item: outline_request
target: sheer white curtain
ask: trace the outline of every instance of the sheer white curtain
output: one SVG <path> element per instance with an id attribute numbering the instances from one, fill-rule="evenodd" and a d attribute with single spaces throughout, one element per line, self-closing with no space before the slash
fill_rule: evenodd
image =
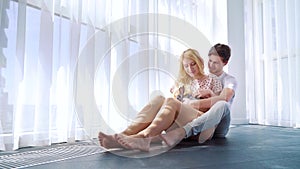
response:
<path id="1" fill-rule="evenodd" d="M 21 1 L 4 1 L 7 5 L 6 11 L 9 22 L 8 28 L 5 29 L 5 33 L 8 39 L 7 46 L 4 50 L 4 55 L 7 60 L 5 69 L 3 71 L 5 82 L 4 91 L 8 93 L 8 101 L 7 110 L 1 115 L 2 126 L 1 135 L 2 145 L 4 150 L 16 149 L 20 147 L 48 145 L 52 143 L 63 142 L 71 142 L 80 139 L 86 138 L 81 125 L 78 121 L 74 102 L 73 85 L 74 73 L 76 69 L 76 63 L 81 50 L 88 39 L 99 29 L 96 25 L 106 24 L 97 16 L 94 8 L 100 2 L 92 1 L 85 1 L 84 6 L 81 1 L 73 1 L 23 0 Z"/>
<path id="2" fill-rule="evenodd" d="M 172 35 L 172 23 L 168 23 L 171 30 L 161 37 L 158 17 L 150 18 L 151 14 L 164 14 L 176 17 L 195 27 L 203 33 L 210 43 L 216 43 L 220 38 L 223 43 L 227 42 L 226 19 L 226 0 L 216 0 L 208 2 L 203 0 L 178 0 L 174 1 L 162 0 L 148 2 L 127 0 L 100 1 L 96 0 L 57 0 L 53 1 L 45 0 L 25 0 L 15 1 L 3 0 L 7 5 L 1 8 L 1 13 L 7 13 L 8 25 L 4 28 L 4 32 L 7 37 L 6 45 L 3 49 L 3 56 L 6 60 L 5 66 L 2 66 L 1 97 L 6 95 L 7 104 L 1 107 L 0 132 L 0 150 L 7 150 L 16 149 L 20 147 L 47 145 L 60 142 L 69 142 L 96 137 L 99 130 L 117 132 L 125 128 L 138 111 L 158 91 L 167 96 L 169 89 L 177 73 L 177 60 L 182 51 L 189 47 L 185 44 L 166 35 Z M 199 46 L 195 45 L 199 49 L 204 48 L 203 57 L 206 57 L 207 47 L 199 42 Z"/>
<path id="3" fill-rule="evenodd" d="M 300 63 L 300 14 L 299 10 L 300 4 L 298 0 L 255 0 L 253 1 L 245 1 L 246 17 L 246 59 L 248 64 L 246 68 L 247 92 L 247 109 L 249 117 L 251 123 L 255 123 L 269 125 L 293 127 L 300 127 L 300 98 L 299 100 L 300 91 L 299 87 L 300 83 L 299 69 Z"/>

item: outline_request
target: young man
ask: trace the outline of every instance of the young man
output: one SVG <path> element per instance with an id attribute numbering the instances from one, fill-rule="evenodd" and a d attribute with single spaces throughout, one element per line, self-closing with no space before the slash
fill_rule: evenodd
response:
<path id="1" fill-rule="evenodd" d="M 230 107 L 233 101 L 233 100 L 237 86 L 237 82 L 234 77 L 224 72 L 223 68 L 228 62 L 230 58 L 231 54 L 231 50 L 229 46 L 222 44 L 215 44 L 210 50 L 208 54 L 209 58 L 208 66 L 210 73 L 216 75 L 221 82 L 223 87 L 223 89 L 220 95 L 207 98 L 208 99 L 194 100 L 186 100 L 185 103 L 192 105 L 195 109 L 202 110 L 209 109 L 206 113 L 195 119 L 184 126 L 171 131 L 164 135 L 161 135 L 161 137 L 169 146 L 173 146 L 183 139 L 192 136 L 199 135 L 198 140 L 199 143 L 202 143 L 214 136 L 215 137 L 225 137 L 228 132 L 230 124 Z M 205 92 L 201 95 L 208 95 Z"/>
<path id="2" fill-rule="evenodd" d="M 204 111 L 208 109 L 210 110 L 196 118 L 191 122 L 184 126 L 182 125 L 178 125 L 182 127 L 169 132 L 165 135 L 161 135 L 161 138 L 170 146 L 174 145 L 184 138 L 201 133 L 199 136 L 199 142 L 203 142 L 211 137 L 213 132 L 217 137 L 225 137 L 228 131 L 230 123 L 230 116 L 229 105 L 227 101 L 231 104 L 237 84 L 235 78 L 227 74 L 223 71 L 223 67 L 227 64 L 231 53 L 229 46 L 221 44 L 216 44 L 209 52 L 209 65 L 210 72 L 220 78 L 223 86 L 223 90 L 219 96 L 210 97 L 212 91 L 208 90 L 199 91 L 199 97 L 209 97 L 208 99 L 194 100 L 185 100 L 183 104 L 175 99 L 170 98 L 166 99 L 156 99 L 154 104 L 150 104 L 144 108 L 151 107 L 158 108 L 162 106 L 161 100 L 166 103 L 168 109 L 173 111 L 167 114 L 161 113 L 164 115 L 164 119 L 173 119 L 174 113 L 178 113 L 177 119 L 174 120 L 177 124 L 180 120 L 184 119 L 182 115 L 193 114 L 192 112 L 196 113 L 200 110 Z M 122 133 L 113 135 L 107 135 L 99 131 L 99 139 L 100 145 L 106 148 L 122 147 L 130 149 L 139 149 L 143 151 L 148 151 L 152 137 L 156 135 L 157 131 L 161 131 L 161 127 L 158 125 L 150 128 L 148 132 L 140 132 L 150 125 L 150 121 L 152 121 L 156 115 L 158 111 L 153 111 L 151 108 L 151 111 L 146 111 L 142 110 L 137 116 L 138 122 L 132 124 L 128 127 Z M 148 120 L 149 116 L 152 120 Z M 141 139 L 136 139 L 137 136 Z M 185 104 L 190 104 L 190 106 Z"/>

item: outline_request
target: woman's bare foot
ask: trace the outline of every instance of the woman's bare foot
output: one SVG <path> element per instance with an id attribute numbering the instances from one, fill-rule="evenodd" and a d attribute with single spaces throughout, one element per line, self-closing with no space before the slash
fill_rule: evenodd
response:
<path id="1" fill-rule="evenodd" d="M 177 144 L 183 139 L 184 139 L 185 135 L 185 130 L 182 128 L 178 128 L 176 129 L 175 129 L 166 133 L 167 134 L 161 134 L 160 136 L 163 141 L 169 146 L 173 146 Z"/>
<path id="2" fill-rule="evenodd" d="M 104 132 L 99 132 L 98 136 L 99 142 L 101 146 L 108 149 L 113 148 L 121 148 L 122 146 L 117 142 L 115 137 L 116 135 L 117 134 L 112 135 L 108 135 L 103 133 Z"/>
<path id="3" fill-rule="evenodd" d="M 128 149 L 137 149 L 143 151 L 149 151 L 150 148 L 151 138 L 143 138 L 131 136 L 127 136 L 122 134 L 117 134 L 116 137 L 117 142 L 125 148 Z"/>

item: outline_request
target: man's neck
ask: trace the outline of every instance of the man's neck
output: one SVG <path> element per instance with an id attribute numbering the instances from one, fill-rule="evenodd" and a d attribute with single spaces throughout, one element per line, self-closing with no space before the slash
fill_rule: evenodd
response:
<path id="1" fill-rule="evenodd" d="M 218 77 L 220 77 L 224 72 L 224 71 L 221 71 L 214 74 Z"/>

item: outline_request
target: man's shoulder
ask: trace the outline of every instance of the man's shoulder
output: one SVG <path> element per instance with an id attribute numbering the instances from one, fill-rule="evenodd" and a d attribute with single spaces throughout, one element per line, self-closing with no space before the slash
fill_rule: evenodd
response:
<path id="1" fill-rule="evenodd" d="M 227 73 L 226 73 L 223 78 L 225 84 L 224 88 L 225 86 L 234 90 L 236 90 L 238 83 L 235 77 L 234 76 Z"/>
<path id="2" fill-rule="evenodd" d="M 210 78 L 214 78 L 219 80 L 223 82 L 221 83 L 228 82 L 232 82 L 237 83 L 237 82 L 236 78 L 232 75 L 225 72 L 222 72 L 224 73 L 220 76 L 216 76 L 215 74 L 211 74 L 210 72 L 209 76 Z"/>
<path id="3" fill-rule="evenodd" d="M 231 80 L 236 81 L 236 78 L 232 75 L 228 73 L 224 72 L 223 79 L 226 80 Z"/>
<path id="4" fill-rule="evenodd" d="M 234 79 L 236 78 L 232 75 L 228 73 L 224 72 L 224 77 L 229 78 L 234 78 Z"/>

